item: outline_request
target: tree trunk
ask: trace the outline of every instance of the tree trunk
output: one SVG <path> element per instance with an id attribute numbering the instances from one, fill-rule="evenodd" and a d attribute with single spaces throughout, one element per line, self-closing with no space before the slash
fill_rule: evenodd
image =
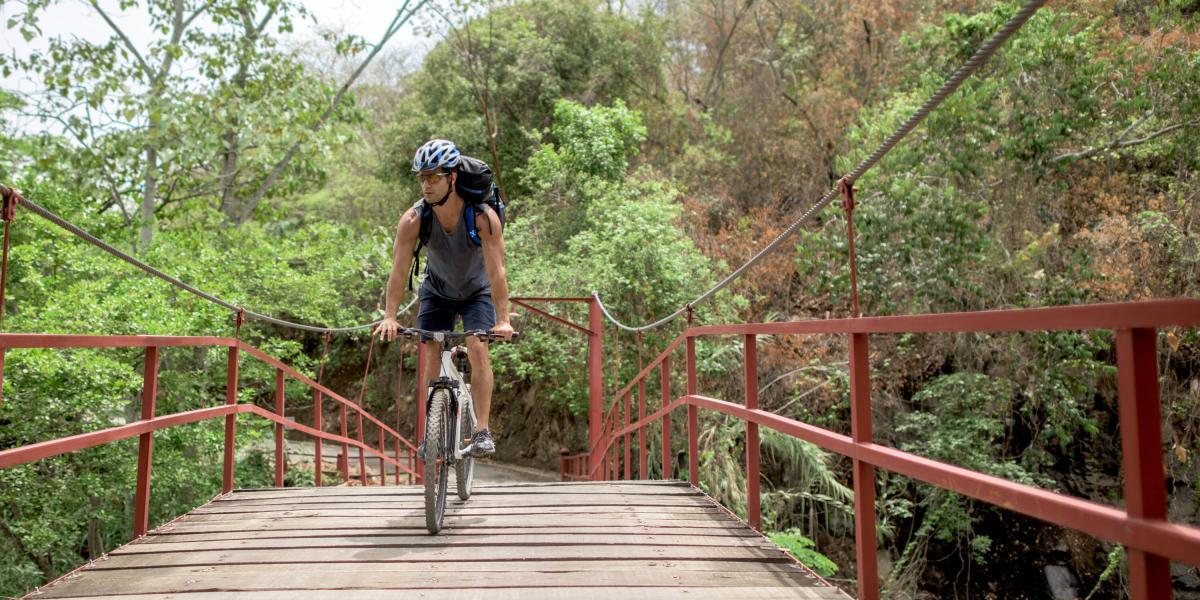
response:
<path id="1" fill-rule="evenodd" d="M 146 149 L 146 161 L 143 198 L 141 203 L 142 215 L 142 220 L 140 232 L 140 243 L 143 251 L 149 246 L 152 240 L 155 215 L 155 207 L 157 199 L 158 169 L 158 157 L 157 148 L 151 147 Z M 152 124 L 148 135 L 154 137 L 156 127 Z"/>
<path id="2" fill-rule="evenodd" d="M 100 532 L 99 520 L 96 515 L 101 507 L 100 499 L 93 494 L 90 498 L 90 505 L 92 509 L 92 513 L 89 518 L 87 535 L 88 555 L 88 559 L 91 560 L 98 558 L 104 554 L 104 550 Z"/>
<path id="3" fill-rule="evenodd" d="M 222 163 L 219 182 L 221 193 L 220 209 L 228 222 L 235 222 L 241 212 L 239 203 L 235 193 L 236 187 L 235 181 L 239 158 L 239 137 L 238 130 L 239 124 L 236 120 L 229 124 L 226 132 L 222 137 Z"/>

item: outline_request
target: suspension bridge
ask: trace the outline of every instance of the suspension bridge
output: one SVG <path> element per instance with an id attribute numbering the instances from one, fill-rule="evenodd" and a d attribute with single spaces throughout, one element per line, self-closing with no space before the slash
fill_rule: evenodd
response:
<path id="1" fill-rule="evenodd" d="M 616 321 L 597 294 L 572 298 L 513 298 L 514 305 L 587 338 L 588 448 L 561 456 L 561 483 L 482 485 L 470 501 L 450 504 L 443 535 L 426 535 L 419 484 L 423 475 L 412 440 L 422 438 L 425 402 L 414 397 L 416 430 L 411 440 L 377 416 L 322 383 L 235 337 L 101 336 L 0 333 L 0 379 L 7 350 L 30 348 L 142 348 L 145 362 L 140 420 L 116 427 L 0 450 L 0 470 L 136 437 L 138 442 L 132 541 L 30 594 L 39 598 L 164 598 L 389 597 L 404 590 L 424 598 L 658 598 L 844 598 L 843 593 L 762 536 L 759 427 L 812 443 L 853 460 L 856 592 L 859 598 L 878 599 L 876 470 L 883 469 L 1014 512 L 1127 547 L 1130 596 L 1138 600 L 1171 598 L 1170 562 L 1200 566 L 1200 527 L 1168 521 L 1158 370 L 1158 332 L 1166 328 L 1200 326 L 1200 300 L 1185 299 L 979 312 L 878 317 L 862 316 L 858 308 L 853 225 L 854 183 L 1037 12 L 1044 0 L 1033 0 L 1015 15 L 876 151 L 763 249 L 706 293 L 656 323 L 634 327 Z M 878 444 L 873 435 L 870 344 L 873 335 L 1063 331 L 1110 331 L 1115 342 L 1124 495 L 1121 506 L 1099 503 L 996 477 Z M 787 240 L 800 225 L 840 194 L 846 214 L 852 301 L 849 318 L 790 322 L 693 325 L 694 309 Z M 849 350 L 850 435 L 759 409 L 758 339 L 782 335 L 839 337 Z M 212 419 L 224 420 L 222 492 L 209 502 L 155 529 L 148 522 L 155 432 Z M 227 349 L 226 400 L 218 405 L 167 415 L 156 411 L 160 351 L 179 347 Z M 724 507 L 700 490 L 699 411 L 719 412 L 744 422 L 746 506 Z M 137 260 L 8 188 L 3 188 L 4 249 L 0 301 L 7 281 L 9 229 L 19 206 L 140 269 L 235 312 L 239 328 L 246 317 L 330 335 L 373 326 L 330 328 L 286 321 L 231 304 Z M 687 327 L 614 394 L 604 393 L 604 320 L 623 331 L 639 333 L 685 316 Z M 239 413 L 274 423 L 274 488 L 233 488 Z M 717 336 L 735 336 L 743 346 L 742 396 L 722 399 L 703 394 L 697 373 L 696 341 Z M 334 447 L 343 481 L 351 479 L 351 461 L 356 462 L 358 486 L 326 486 L 317 467 L 313 487 L 285 488 L 285 429 L 313 440 L 314 465 L 323 465 L 324 443 Z M 240 365 L 253 359 L 274 369 L 275 406 L 239 402 Z M 284 386 L 292 380 L 313 393 L 312 423 L 288 419 Z M 552 308 L 563 303 L 587 306 L 587 322 L 576 323 Z M 322 402 L 332 403 L 338 422 L 324 423 Z M 685 390 L 672 392 L 672 374 L 682 371 Z M 660 398 L 648 398 L 646 384 L 656 382 Z M 0 401 L 0 411 L 21 411 Z"/>

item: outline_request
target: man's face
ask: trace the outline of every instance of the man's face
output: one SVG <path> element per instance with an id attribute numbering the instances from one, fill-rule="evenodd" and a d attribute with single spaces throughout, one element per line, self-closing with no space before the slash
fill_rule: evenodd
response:
<path id="1" fill-rule="evenodd" d="M 450 174 L 444 171 L 436 170 L 423 171 L 418 174 L 418 180 L 422 188 L 423 195 L 426 200 L 439 200 L 444 197 L 449 189 L 451 179 Z"/>

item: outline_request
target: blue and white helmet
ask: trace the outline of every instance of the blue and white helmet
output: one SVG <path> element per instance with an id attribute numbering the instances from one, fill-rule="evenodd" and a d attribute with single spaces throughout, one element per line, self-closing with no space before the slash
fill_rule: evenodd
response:
<path id="1" fill-rule="evenodd" d="M 440 139 L 432 139 L 424 144 L 417 150 L 413 159 L 412 168 L 414 172 L 433 170 L 451 170 L 459 165 L 460 153 L 454 142 Z"/>

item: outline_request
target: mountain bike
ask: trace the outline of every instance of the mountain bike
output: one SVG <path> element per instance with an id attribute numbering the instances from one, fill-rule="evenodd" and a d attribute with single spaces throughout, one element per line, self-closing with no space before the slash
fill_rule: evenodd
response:
<path id="1" fill-rule="evenodd" d="M 503 336 L 483 331 L 459 332 L 438 332 L 404 327 L 397 334 L 409 337 L 424 336 L 442 344 L 440 376 L 429 381 L 424 441 L 425 487 L 425 512 L 427 528 L 432 535 L 438 533 L 443 525 L 448 485 L 449 467 L 455 467 L 457 494 L 462 501 L 470 499 L 473 474 L 472 437 L 475 428 L 476 418 L 469 384 L 470 364 L 466 348 L 455 343 L 464 341 L 468 337 L 475 337 L 483 341 L 504 341 Z M 520 334 L 514 334 L 512 339 L 516 340 Z"/>

